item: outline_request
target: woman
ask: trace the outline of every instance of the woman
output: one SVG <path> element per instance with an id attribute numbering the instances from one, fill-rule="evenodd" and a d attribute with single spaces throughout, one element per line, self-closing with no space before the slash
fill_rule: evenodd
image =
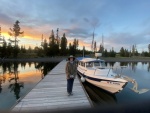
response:
<path id="1" fill-rule="evenodd" d="M 74 79 L 76 78 L 77 71 L 77 67 L 75 61 L 75 57 L 73 55 L 69 55 L 71 56 L 68 58 L 68 61 L 66 65 L 66 74 L 67 84 L 67 88 L 68 96 L 73 95 L 72 91 Z"/>

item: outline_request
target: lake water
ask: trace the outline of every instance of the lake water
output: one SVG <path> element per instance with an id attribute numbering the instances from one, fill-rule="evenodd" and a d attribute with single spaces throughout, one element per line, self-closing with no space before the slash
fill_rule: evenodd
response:
<path id="1" fill-rule="evenodd" d="M 92 85 L 88 83 L 84 83 L 84 87 L 85 87 L 87 91 L 95 106 L 100 105 L 108 105 L 115 104 L 117 105 L 122 104 L 126 104 L 137 103 L 146 101 L 150 100 L 149 98 L 150 96 L 150 61 L 149 63 L 145 62 L 145 63 L 138 62 L 134 63 L 120 62 L 117 62 L 113 63 L 107 63 L 105 64 L 109 67 L 113 67 L 114 72 L 119 73 L 117 74 L 121 73 L 124 75 L 136 80 L 137 84 L 138 84 L 136 88 L 138 89 L 136 90 L 140 92 L 140 94 L 130 89 L 132 89 L 134 85 L 134 84 L 130 82 L 128 82 L 128 83 L 124 89 L 120 92 L 115 94 L 111 94 L 103 90 Z M 142 92 L 143 90 L 147 91 L 146 93 Z M 122 68 L 119 66 L 123 66 Z"/>
<path id="2" fill-rule="evenodd" d="M 40 80 L 44 78 L 44 77 L 52 68 L 58 64 L 59 63 L 37 63 L 33 62 L 21 63 L 16 63 L 18 62 L 13 63 L 9 62 L 9 63 L 2 62 L 1 64 L 0 62 L 0 110 L 7 110 L 9 109 L 16 104 L 16 101 L 20 98 L 24 97 Z"/>
<path id="3" fill-rule="evenodd" d="M 52 68 L 58 64 L 59 63 L 38 63 L 34 62 L 18 63 L 6 63 L 2 62 L 4 63 L 0 63 L 0 110 L 7 110 L 9 109 L 16 104 L 16 101 L 20 98 L 24 97 L 40 80 L 44 78 L 44 77 Z M 93 102 L 95 106 L 100 105 L 122 104 L 127 103 L 142 101 L 149 99 L 150 95 L 150 90 L 145 93 L 139 94 L 132 91 L 131 89 L 134 85 L 132 83 L 128 83 L 124 89 L 120 92 L 116 94 L 111 94 L 103 90 L 92 85 L 87 83 L 83 83 L 84 86 L 86 90 Z M 128 62 L 122 63 L 118 62 L 110 63 L 109 62 L 105 64 L 109 67 L 113 67 L 114 71 L 118 73 L 121 73 L 134 79 L 137 81 L 138 85 L 137 89 L 139 90 L 144 89 L 150 89 L 150 63 L 143 63 L 139 62 L 135 63 L 126 63 Z M 124 68 L 120 68 L 120 66 L 127 66 Z"/>

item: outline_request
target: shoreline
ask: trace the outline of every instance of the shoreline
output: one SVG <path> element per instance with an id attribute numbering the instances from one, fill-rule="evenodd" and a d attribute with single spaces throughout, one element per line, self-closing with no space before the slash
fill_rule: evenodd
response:
<path id="1" fill-rule="evenodd" d="M 59 62 L 63 60 L 66 60 L 67 59 L 67 55 L 66 57 L 64 56 L 62 57 L 50 57 L 36 58 L 10 58 L 0 59 L 0 62 Z M 105 60 L 107 62 L 150 62 L 150 57 L 114 57 L 116 58 L 110 57 L 102 57 L 99 59 Z"/>
<path id="2" fill-rule="evenodd" d="M 102 57 L 100 58 L 108 62 L 150 62 L 150 57 L 114 57 L 116 58 L 110 57 L 104 57 L 106 58 Z"/>
<path id="3" fill-rule="evenodd" d="M 48 57 L 45 57 L 41 58 L 9 58 L 1 59 L 0 62 L 59 62 L 66 59 L 65 57 L 52 57 L 46 58 Z"/>

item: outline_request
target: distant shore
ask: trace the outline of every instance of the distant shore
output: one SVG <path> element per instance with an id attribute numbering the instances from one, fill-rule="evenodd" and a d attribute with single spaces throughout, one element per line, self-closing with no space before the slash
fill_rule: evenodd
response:
<path id="1" fill-rule="evenodd" d="M 59 62 L 66 59 L 66 57 L 42 57 L 40 58 L 5 58 L 0 60 L 2 62 Z"/>
<path id="2" fill-rule="evenodd" d="M 34 58 L 8 58 L 0 59 L 1 62 L 59 62 L 63 60 L 66 60 L 67 58 L 67 56 L 62 56 L 64 57 L 58 56 L 60 57 L 48 57 Z M 150 57 L 114 57 L 116 58 L 110 57 L 101 57 L 101 59 L 105 60 L 107 62 L 150 62 Z"/>
<path id="3" fill-rule="evenodd" d="M 111 57 L 107 57 L 103 58 L 105 57 L 100 58 L 108 62 L 150 62 L 150 57 L 114 57 L 116 58 Z"/>

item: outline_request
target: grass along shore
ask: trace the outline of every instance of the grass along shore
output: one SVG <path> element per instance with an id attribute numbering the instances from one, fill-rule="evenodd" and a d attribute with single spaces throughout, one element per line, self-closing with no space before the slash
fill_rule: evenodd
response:
<path id="1" fill-rule="evenodd" d="M 68 57 L 62 57 L 58 56 L 60 57 L 46 57 L 32 58 L 6 58 L 0 59 L 1 62 L 59 62 L 67 58 Z"/>
<path id="2" fill-rule="evenodd" d="M 150 62 L 150 57 L 102 57 L 100 58 L 108 62 Z"/>

